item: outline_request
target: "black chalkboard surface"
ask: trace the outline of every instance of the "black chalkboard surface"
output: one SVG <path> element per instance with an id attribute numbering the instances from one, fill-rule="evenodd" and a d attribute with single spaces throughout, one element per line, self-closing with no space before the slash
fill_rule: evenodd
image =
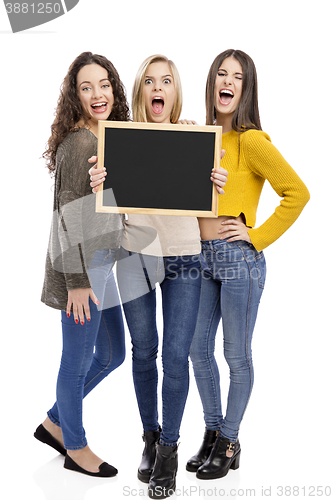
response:
<path id="1" fill-rule="evenodd" d="M 217 217 L 218 203 L 218 194 L 210 179 L 211 169 L 220 165 L 220 156 L 222 137 L 222 128 L 213 126 L 178 125 L 126 122 L 99 121 L 98 144 L 98 164 L 107 168 L 106 180 L 97 193 L 96 211 L 104 212 L 132 213 L 208 217 Z"/>

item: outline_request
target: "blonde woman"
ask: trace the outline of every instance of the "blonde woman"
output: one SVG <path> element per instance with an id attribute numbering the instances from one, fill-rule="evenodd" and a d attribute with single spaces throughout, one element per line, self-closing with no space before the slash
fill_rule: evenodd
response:
<path id="1" fill-rule="evenodd" d="M 149 484 L 149 497 L 154 498 L 163 498 L 174 493 L 177 468 L 177 445 L 180 427 L 189 387 L 188 355 L 195 328 L 201 287 L 200 233 L 197 219 L 192 217 L 179 217 L 151 215 L 129 215 L 125 227 L 120 260 L 117 266 L 117 278 L 125 315 L 131 336 L 133 348 L 133 379 L 144 431 L 143 438 L 145 446 L 138 474 L 140 480 Z M 135 80 L 132 97 L 133 121 L 160 123 L 178 123 L 182 106 L 181 84 L 176 65 L 164 56 L 156 55 L 146 59 L 140 67 Z M 162 403 L 163 412 L 162 431 L 159 423 L 157 386 L 158 378 L 156 361 L 159 339 L 156 324 L 156 287 L 159 283 L 162 294 L 163 322 L 162 362 L 163 366 Z M 226 171 L 219 169 L 212 178 L 221 194 L 226 181 Z M 92 187 L 98 185 L 104 178 L 102 170 L 93 170 Z"/>

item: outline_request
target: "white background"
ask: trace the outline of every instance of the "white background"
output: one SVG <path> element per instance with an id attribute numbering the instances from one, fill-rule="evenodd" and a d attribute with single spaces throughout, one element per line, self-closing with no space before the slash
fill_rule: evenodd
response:
<path id="1" fill-rule="evenodd" d="M 127 331 L 127 360 L 84 400 L 84 422 L 90 446 L 96 453 L 119 469 L 118 477 L 106 480 L 86 477 L 63 469 L 63 458 L 34 439 L 33 432 L 54 402 L 56 378 L 61 354 L 61 339 L 59 313 L 43 305 L 40 300 L 52 207 L 52 182 L 41 158 L 49 134 L 60 86 L 70 64 L 79 53 L 87 50 L 107 56 L 117 68 L 130 96 L 135 74 L 142 60 L 155 53 L 165 54 L 176 63 L 182 79 L 184 96 L 183 117 L 205 123 L 204 88 L 209 67 L 216 55 L 229 47 L 244 50 L 255 60 L 259 81 L 259 102 L 263 129 L 308 186 L 312 197 L 296 224 L 265 252 L 268 266 L 267 283 L 260 308 L 253 343 L 255 382 L 252 398 L 242 424 L 240 435 L 242 453 L 240 469 L 219 480 L 200 481 L 184 470 L 187 459 L 197 451 L 204 431 L 202 410 L 191 368 L 190 391 L 181 429 L 176 497 L 204 498 L 221 496 L 256 497 L 312 497 L 321 495 L 317 487 L 332 486 L 331 425 L 332 374 L 331 370 L 332 324 L 329 313 L 332 307 L 331 208 L 332 168 L 331 145 L 332 93 L 331 17 L 329 1 L 206 0 L 202 2 L 183 0 L 160 2 L 141 0 L 80 0 L 79 4 L 67 14 L 45 25 L 12 35 L 4 7 L 0 4 L 1 86 L 1 278 L 2 298 L 1 341 L 1 401 L 2 457 L 0 489 L 5 499 L 90 500 L 146 496 L 146 486 L 135 478 L 142 451 L 142 430 L 131 379 L 131 349 Z M 264 189 L 258 213 L 257 225 L 263 222 L 280 201 L 268 184 Z M 220 330 L 217 347 L 225 404 L 229 376 L 223 358 Z M 292 491 L 279 488 L 300 487 Z"/>

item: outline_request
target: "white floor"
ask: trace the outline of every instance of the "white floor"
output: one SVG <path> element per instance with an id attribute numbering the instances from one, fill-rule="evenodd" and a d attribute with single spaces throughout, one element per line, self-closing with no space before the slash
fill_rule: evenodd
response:
<path id="1" fill-rule="evenodd" d="M 303 336 L 303 347 L 299 348 L 300 336 L 286 344 L 289 333 L 270 319 L 271 307 L 263 297 L 262 309 L 267 309 L 258 319 L 254 347 L 256 381 L 252 397 L 241 427 L 240 439 L 242 448 L 241 465 L 237 471 L 232 471 L 223 479 L 207 481 L 199 480 L 185 469 L 186 460 L 198 450 L 204 430 L 201 406 L 191 369 L 190 391 L 181 429 L 176 497 L 198 499 L 210 497 L 293 497 L 307 498 L 332 496 L 331 427 L 330 406 L 331 392 L 328 375 L 328 353 L 321 351 L 322 363 L 318 358 L 321 350 L 314 347 L 306 331 Z M 40 316 L 34 337 L 34 346 L 28 338 L 16 357 L 5 358 L 7 350 L 2 353 L 14 379 L 9 390 L 3 379 L 2 414 L 4 437 L 2 441 L 2 478 L 0 489 L 6 492 L 6 500 L 29 498 L 52 500 L 90 500 L 147 496 L 147 486 L 139 481 L 136 475 L 143 447 L 141 426 L 131 378 L 131 355 L 127 331 L 127 356 L 124 364 L 99 385 L 84 401 L 84 423 L 90 446 L 99 456 L 119 469 L 117 477 L 109 479 L 92 478 L 63 469 L 63 457 L 33 438 L 33 431 L 44 418 L 45 411 L 53 404 L 54 388 L 61 348 L 60 341 L 56 333 L 58 326 L 58 313 L 40 305 Z M 228 375 L 221 353 L 221 334 L 216 347 L 221 368 L 222 392 L 225 401 Z M 40 326 L 48 322 L 47 334 Z M 24 370 L 18 371 L 20 362 Z M 285 302 L 286 315 L 289 309 Z M 291 360 L 298 355 L 297 362 Z"/>

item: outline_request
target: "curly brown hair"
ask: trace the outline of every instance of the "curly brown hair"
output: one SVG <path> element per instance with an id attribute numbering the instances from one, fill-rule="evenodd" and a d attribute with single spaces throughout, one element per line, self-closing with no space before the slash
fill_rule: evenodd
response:
<path id="1" fill-rule="evenodd" d="M 87 124 L 88 120 L 84 114 L 77 92 L 77 75 L 81 68 L 87 65 L 93 64 L 97 64 L 106 69 L 113 91 L 114 101 L 111 113 L 107 120 L 120 121 L 130 121 L 130 116 L 129 107 L 127 101 L 125 89 L 119 77 L 118 73 L 111 62 L 103 56 L 87 52 L 82 52 L 74 61 L 69 68 L 68 72 L 61 86 L 60 94 L 55 112 L 55 118 L 51 128 L 51 135 L 48 141 L 46 151 L 42 154 L 43 158 L 47 160 L 47 166 L 51 175 L 54 175 L 56 167 L 56 154 L 58 147 L 72 129 L 73 130 L 80 119 L 84 119 Z"/>

